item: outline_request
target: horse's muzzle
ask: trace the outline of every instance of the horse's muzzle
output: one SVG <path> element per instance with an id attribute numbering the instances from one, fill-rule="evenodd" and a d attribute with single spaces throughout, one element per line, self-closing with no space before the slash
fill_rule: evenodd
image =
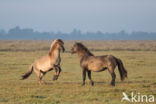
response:
<path id="1" fill-rule="evenodd" d="M 71 50 L 71 54 L 74 54 L 75 52 L 73 48 Z"/>

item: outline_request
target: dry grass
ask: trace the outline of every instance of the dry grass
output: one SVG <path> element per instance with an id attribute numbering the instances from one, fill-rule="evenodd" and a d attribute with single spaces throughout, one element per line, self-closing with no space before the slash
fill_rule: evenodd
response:
<path id="1" fill-rule="evenodd" d="M 79 61 L 77 55 L 72 55 L 69 53 L 62 53 L 62 71 L 60 76 L 57 81 L 52 81 L 53 73 L 54 72 L 50 72 L 42 79 L 48 83 L 40 86 L 39 86 L 36 79 L 36 75 L 33 73 L 28 79 L 24 81 L 20 80 L 20 76 L 26 72 L 30 64 L 37 58 L 43 55 L 47 54 L 50 45 L 50 41 L 0 41 L 0 50 L 4 50 L 0 52 L 0 104 L 121 104 L 122 92 L 131 93 L 131 92 L 152 95 L 156 96 L 156 52 L 154 48 L 151 49 L 151 47 L 155 47 L 156 43 L 155 41 L 132 41 L 97 41 L 92 42 L 90 41 L 84 42 L 90 49 L 95 50 L 91 51 L 96 55 L 111 54 L 122 59 L 124 64 L 128 71 L 128 78 L 123 82 L 120 81 L 119 73 L 116 67 L 116 71 L 117 77 L 116 82 L 116 86 L 112 88 L 109 84 L 111 77 L 107 71 L 99 73 L 93 73 L 92 77 L 95 82 L 95 86 L 91 87 L 87 78 L 87 85 L 82 87 L 80 86 L 82 79 L 81 73 L 81 69 L 79 65 Z M 73 41 L 66 41 L 65 43 L 68 51 L 71 47 Z M 144 48 L 140 47 L 142 43 L 144 44 Z M 128 104 L 128 102 L 122 102 L 122 104 Z M 118 48 L 121 49 L 117 51 L 113 50 Z M 104 51 L 109 47 L 109 51 Z M 100 51 L 94 51 L 99 49 Z M 132 50 L 125 50 L 130 49 Z"/>
<path id="2" fill-rule="evenodd" d="M 107 51 L 112 50 L 119 51 L 123 50 L 134 51 L 156 51 L 156 41 L 143 41 L 127 40 L 129 41 L 123 40 L 122 41 L 116 40 L 110 40 L 104 41 L 106 40 L 97 41 L 93 41 L 89 40 L 91 41 L 78 41 L 76 42 L 81 42 L 85 44 L 89 49 L 97 51 Z M 51 41 L 49 40 L 15 40 L 0 40 L 0 51 L 29 51 L 44 50 L 48 50 L 51 43 Z M 68 52 L 75 41 L 67 41 L 66 39 L 65 44 L 66 49 Z"/>

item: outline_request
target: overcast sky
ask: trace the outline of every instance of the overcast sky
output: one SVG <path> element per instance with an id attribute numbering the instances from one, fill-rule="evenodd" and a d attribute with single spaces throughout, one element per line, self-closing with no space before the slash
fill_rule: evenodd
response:
<path id="1" fill-rule="evenodd" d="M 100 30 L 98 31 L 107 32 L 117 32 L 123 30 L 125 30 L 129 32 L 133 31 L 137 31 L 156 32 L 156 0 L 0 0 L 0 29 L 3 29 L 2 28 L 7 30 L 18 25 L 22 28 L 32 28 L 38 31 L 53 31 L 55 32 L 59 31 L 66 32 L 70 32 L 75 28 L 82 30 L 84 32 L 89 31 L 94 32 Z"/>

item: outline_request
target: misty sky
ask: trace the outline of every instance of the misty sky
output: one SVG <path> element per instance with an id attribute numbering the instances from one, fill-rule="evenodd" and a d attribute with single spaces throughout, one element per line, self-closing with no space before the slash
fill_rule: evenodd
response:
<path id="1" fill-rule="evenodd" d="M 70 32 L 75 28 L 82 30 L 84 32 L 88 31 L 93 32 L 99 31 L 106 32 L 117 32 L 123 30 L 125 30 L 129 32 L 133 31 L 137 31 L 156 32 L 156 0 L 0 0 L 0 29 L 5 29 L 7 30 L 18 25 L 22 28 L 32 28 L 38 31 L 48 31 L 48 32 L 52 31 L 56 32 L 59 31 L 66 32 Z"/>

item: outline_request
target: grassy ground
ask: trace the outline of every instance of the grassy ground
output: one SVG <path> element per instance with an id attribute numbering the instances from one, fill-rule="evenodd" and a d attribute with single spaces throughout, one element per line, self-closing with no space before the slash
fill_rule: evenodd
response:
<path id="1" fill-rule="evenodd" d="M 22 43 L 20 47 L 22 47 L 22 44 L 25 50 L 19 49 L 19 44 L 12 40 L 12 47 L 15 47 L 15 50 L 9 49 L 10 45 L 5 47 L 6 50 L 1 50 L 0 53 L 0 104 L 121 104 L 128 104 L 128 102 L 121 102 L 122 92 L 125 92 L 130 95 L 131 92 L 137 93 L 149 95 L 154 95 L 156 99 L 156 51 L 146 50 L 142 50 L 138 51 L 139 47 L 137 48 L 128 48 L 131 49 L 136 49 L 134 50 L 130 50 L 126 51 L 126 47 L 124 50 L 111 50 L 106 50 L 100 47 L 101 51 L 91 51 L 96 55 L 111 54 L 123 60 L 123 62 L 128 72 L 128 78 L 123 82 L 120 81 L 119 73 L 117 67 L 116 70 L 117 77 L 116 80 L 116 86 L 112 87 L 109 85 L 111 77 L 107 70 L 103 72 L 97 73 L 93 72 L 92 77 L 95 83 L 95 87 L 91 87 L 87 78 L 86 82 L 87 82 L 85 86 L 80 86 L 82 81 L 81 69 L 79 65 L 79 61 L 77 55 L 72 55 L 69 53 L 62 53 L 62 61 L 61 65 L 62 67 L 62 71 L 58 80 L 56 81 L 52 81 L 53 71 L 47 73 L 43 80 L 48 83 L 40 86 L 37 82 L 35 73 L 32 74 L 28 79 L 24 80 L 20 80 L 22 74 L 26 72 L 30 64 L 37 58 L 43 55 L 47 54 L 50 44 L 41 41 L 35 44 L 34 42 L 31 41 L 27 43 L 35 45 L 30 46 L 24 45 L 28 42 Z M 102 42 L 89 46 L 89 42 L 84 44 L 87 44 L 90 49 L 94 50 L 98 50 L 99 45 L 105 44 L 101 41 Z M 117 41 L 114 43 L 112 42 L 113 47 L 115 46 L 118 48 L 117 44 L 122 43 L 121 41 Z M 152 46 L 147 46 L 146 42 L 142 42 L 147 49 Z M 155 43 L 150 43 L 154 46 L 152 47 L 156 47 Z M 1 46 L 5 43 L 1 41 Z M 103 47 L 108 47 L 107 45 L 103 45 Z M 36 44 L 42 45 L 37 47 Z M 136 42 L 136 46 L 140 46 L 138 44 Z M 69 50 L 69 45 L 68 47 L 66 43 L 66 48 L 67 46 Z M 0 47 L 0 49 L 4 49 L 3 47 Z M 48 48 L 42 48 L 46 46 Z M 130 44 L 127 40 L 126 42 Z M 127 49 L 129 46 L 127 44 Z M 119 46 L 122 47 L 122 45 Z"/>

